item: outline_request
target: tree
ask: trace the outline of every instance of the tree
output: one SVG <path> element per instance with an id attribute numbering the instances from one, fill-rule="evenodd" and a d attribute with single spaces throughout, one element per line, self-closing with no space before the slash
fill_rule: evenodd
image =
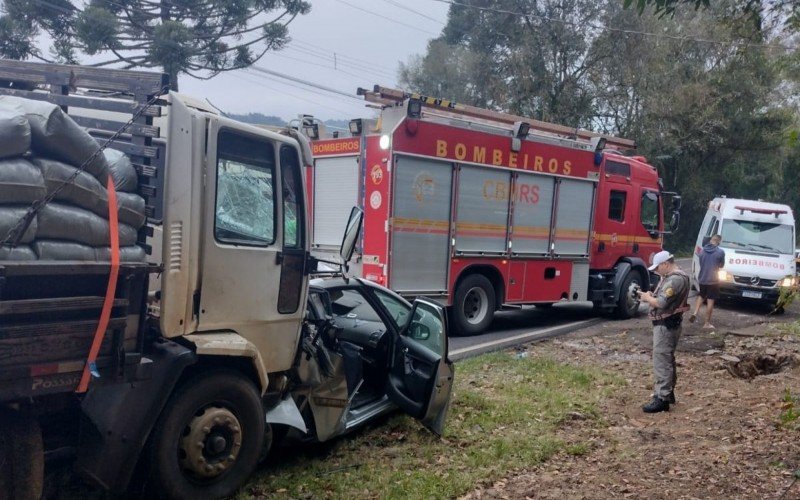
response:
<path id="1" fill-rule="evenodd" d="M 712 4 L 711 0 L 623 0 L 626 9 L 635 6 L 641 14 L 649 7 L 653 8 L 655 15 L 660 17 L 673 16 L 683 6 L 690 6 L 697 10 L 710 8 L 714 5 L 728 5 L 731 16 L 750 19 L 757 27 L 763 29 L 762 23 L 766 20 L 782 28 L 796 32 L 800 29 L 800 0 L 737 0 L 730 2 L 723 0 L 717 0 Z"/>
<path id="2" fill-rule="evenodd" d="M 443 36 L 429 45 L 427 54 L 402 67 L 403 83 L 421 93 L 436 96 L 617 135 L 636 140 L 637 153 L 648 157 L 668 187 L 683 195 L 682 223 L 678 234 L 668 237 L 667 245 L 672 251 L 691 248 L 708 201 L 716 194 L 787 201 L 798 196 L 789 180 L 796 179 L 800 160 L 800 134 L 792 134 L 800 120 L 791 103 L 798 101 L 787 76 L 790 70 L 800 76 L 800 60 L 780 48 L 781 39 L 761 23 L 753 23 L 750 17 L 730 15 L 737 0 L 721 0 L 699 10 L 679 9 L 669 16 L 639 16 L 615 0 L 586 3 L 576 0 L 464 0 L 452 7 Z"/>
<path id="3" fill-rule="evenodd" d="M 91 56 L 102 55 L 106 59 L 89 64 L 93 66 L 121 65 L 126 68 L 160 68 L 170 76 L 173 89 L 177 89 L 178 74 L 187 74 L 197 78 L 208 79 L 222 72 L 250 66 L 270 50 L 280 50 L 288 41 L 288 25 L 295 17 L 309 12 L 311 3 L 301 0 L 3 0 L 3 14 L 0 18 L 0 56 L 15 59 L 33 58 L 50 62 L 78 63 L 78 52 Z M 43 34 L 53 40 L 48 53 L 43 52 L 36 44 Z"/>
<path id="4" fill-rule="evenodd" d="M 590 71 L 602 58 L 611 55 L 591 51 L 591 40 L 597 34 L 588 27 L 600 18 L 601 4 L 592 0 L 472 0 L 451 5 L 443 35 L 430 43 L 425 56 L 411 60 L 409 64 L 401 66 L 401 83 L 409 88 L 458 100 L 469 104 L 531 116 L 535 118 L 580 127 L 588 126 L 593 116 L 593 89 L 587 78 Z"/>

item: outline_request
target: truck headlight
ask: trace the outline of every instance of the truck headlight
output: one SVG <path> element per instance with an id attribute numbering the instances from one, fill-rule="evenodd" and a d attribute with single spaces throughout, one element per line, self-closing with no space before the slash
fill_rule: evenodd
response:
<path id="1" fill-rule="evenodd" d="M 787 276 L 780 281 L 780 286 L 783 287 L 791 287 L 795 285 L 796 283 L 796 279 L 795 277 Z"/>
<path id="2" fill-rule="evenodd" d="M 730 273 L 724 270 L 719 270 L 718 273 L 718 279 L 719 281 L 723 281 L 732 282 L 733 280 L 733 275 Z"/>

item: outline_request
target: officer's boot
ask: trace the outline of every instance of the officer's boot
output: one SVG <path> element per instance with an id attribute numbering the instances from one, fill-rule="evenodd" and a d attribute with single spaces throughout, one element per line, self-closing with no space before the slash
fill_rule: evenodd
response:
<path id="1" fill-rule="evenodd" d="M 675 398 L 674 391 L 671 391 L 668 396 L 667 398 L 667 402 L 672 405 L 676 404 L 676 400 Z"/>
<path id="2" fill-rule="evenodd" d="M 655 413 L 665 411 L 669 411 L 669 402 L 654 395 L 652 401 L 642 407 L 642 410 L 646 413 Z"/>

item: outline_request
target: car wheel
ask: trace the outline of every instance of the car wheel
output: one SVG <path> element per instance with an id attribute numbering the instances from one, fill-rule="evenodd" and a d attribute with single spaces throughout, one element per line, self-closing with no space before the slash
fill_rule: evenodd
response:
<path id="1" fill-rule="evenodd" d="M 615 312 L 616 317 L 623 319 L 628 319 L 636 316 L 638 312 L 640 301 L 632 297 L 632 293 L 635 287 L 641 287 L 642 281 L 640 274 L 636 271 L 630 271 L 624 280 L 620 289 L 620 297 L 618 297 Z"/>
<path id="2" fill-rule="evenodd" d="M 472 274 L 463 279 L 457 288 L 451 310 L 456 332 L 462 335 L 474 335 L 482 333 L 491 323 L 495 310 L 495 293 L 492 284 L 485 276 L 478 274 Z"/>
<path id="3" fill-rule="evenodd" d="M 265 436 L 265 416 L 258 391 L 252 382 L 234 372 L 218 371 L 196 376 L 180 386 L 167 403 L 152 435 L 150 469 L 151 482 L 147 487 L 160 497 L 180 499 L 197 498 L 219 498 L 231 496 L 253 472 L 262 453 Z"/>

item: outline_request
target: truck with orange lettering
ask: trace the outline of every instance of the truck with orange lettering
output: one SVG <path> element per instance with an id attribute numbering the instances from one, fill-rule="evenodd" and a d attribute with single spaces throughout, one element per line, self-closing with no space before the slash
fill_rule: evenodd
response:
<path id="1" fill-rule="evenodd" d="M 636 146 L 631 141 L 376 86 L 372 91 L 358 89 L 368 102 L 382 106 L 378 120 L 352 120 L 349 137 L 313 137 L 317 128 L 305 130 L 312 137 L 313 166 L 307 177 L 312 209 L 313 247 L 322 252 L 338 247 L 344 216 L 353 204 L 363 207 L 365 218 L 358 262 L 361 275 L 407 296 L 436 296 L 446 301 L 455 330 L 466 336 L 486 331 L 496 311 L 507 305 L 533 304 L 545 307 L 561 301 L 591 301 L 596 309 L 627 318 L 636 314 L 639 304 L 630 290 L 650 287 L 649 258 L 662 249 L 663 235 L 677 227 L 681 197 L 665 191 L 656 169 L 643 157 L 623 154 Z M 664 211 L 672 212 L 672 221 L 665 228 Z"/>

